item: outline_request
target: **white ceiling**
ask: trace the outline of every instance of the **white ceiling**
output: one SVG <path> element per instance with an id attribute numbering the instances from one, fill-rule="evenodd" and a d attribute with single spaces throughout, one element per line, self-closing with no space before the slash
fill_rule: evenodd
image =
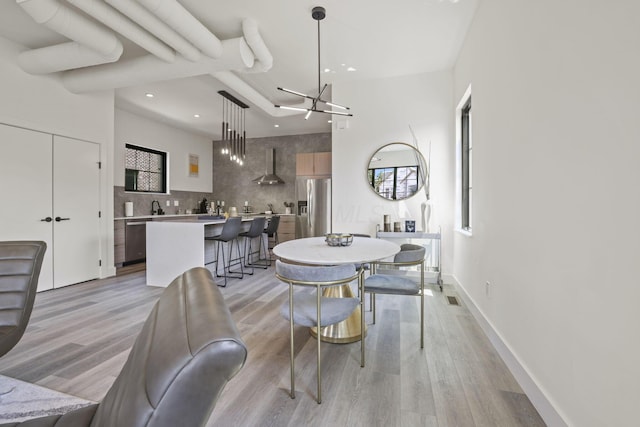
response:
<path id="1" fill-rule="evenodd" d="M 446 69 L 452 67 L 479 0 L 401 0 L 393 1 L 349 0 L 239 0 L 227 1 L 180 0 L 179 2 L 221 40 L 242 36 L 242 19 L 249 17 L 257 21 L 259 31 L 273 58 L 273 67 L 266 73 L 238 73 L 239 77 L 272 102 L 286 105 L 298 103 L 300 99 L 277 90 L 278 85 L 313 95 L 317 95 L 317 22 L 310 17 L 313 6 L 325 6 L 327 17 L 320 22 L 321 36 L 321 66 L 333 71 L 321 74 L 322 84 L 360 79 L 372 79 L 399 76 Z M 329 115 L 315 114 L 306 122 L 302 114 L 283 118 L 274 118 L 238 95 L 210 75 L 198 76 L 116 89 L 116 105 L 120 108 L 218 139 L 221 133 L 222 103 L 218 90 L 227 90 L 251 106 L 246 114 L 247 138 L 330 131 Z M 0 5 L 0 36 L 30 48 L 38 48 L 67 41 L 64 37 L 36 23 L 12 0 L 1 0 Z M 147 53 L 123 38 L 125 49 L 123 58 L 135 57 Z M 73 0 L 57 0 L 70 6 Z M 144 97 L 147 92 L 153 93 L 155 98 Z M 351 66 L 357 71 L 346 71 Z"/>

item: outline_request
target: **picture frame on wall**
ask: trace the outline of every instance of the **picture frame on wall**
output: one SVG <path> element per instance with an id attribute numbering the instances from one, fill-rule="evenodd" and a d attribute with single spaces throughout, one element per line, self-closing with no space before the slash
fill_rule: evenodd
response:
<path id="1" fill-rule="evenodd" d="M 194 154 L 189 154 L 188 159 L 189 164 L 188 165 L 189 176 L 192 177 L 198 177 L 199 175 L 199 156 Z"/>

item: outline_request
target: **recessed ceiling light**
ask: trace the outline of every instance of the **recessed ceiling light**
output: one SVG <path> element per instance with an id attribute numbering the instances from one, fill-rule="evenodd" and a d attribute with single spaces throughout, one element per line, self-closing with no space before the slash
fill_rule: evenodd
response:
<path id="1" fill-rule="evenodd" d="M 332 120 L 329 120 L 326 122 L 331 123 L 332 123 Z"/>
<path id="2" fill-rule="evenodd" d="M 146 93 L 145 96 L 149 98 L 153 98 L 154 96 L 154 94 L 152 93 Z"/>
<path id="3" fill-rule="evenodd" d="M 196 118 L 199 118 L 201 116 L 198 114 L 194 114 L 195 119 Z"/>
<path id="4" fill-rule="evenodd" d="M 279 124 L 275 124 L 274 127 L 277 128 L 279 127 Z"/>
<path id="5" fill-rule="evenodd" d="M 326 73 L 330 72 L 332 70 L 328 68 L 325 68 L 324 71 Z"/>
<path id="6" fill-rule="evenodd" d="M 347 71 L 352 72 L 350 71 L 355 71 L 357 70 L 353 67 L 349 67 L 348 66 Z"/>
<path id="7" fill-rule="evenodd" d="M 342 63 L 344 64 L 341 64 L 342 67 L 346 66 L 346 64 Z"/>

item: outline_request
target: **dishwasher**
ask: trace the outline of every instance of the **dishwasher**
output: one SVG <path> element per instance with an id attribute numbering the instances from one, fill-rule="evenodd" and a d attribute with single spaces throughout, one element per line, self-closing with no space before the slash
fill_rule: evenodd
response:
<path id="1" fill-rule="evenodd" d="M 134 263 L 146 261 L 146 220 L 126 220 L 125 231 L 125 260 L 124 265 L 132 264 Z"/>

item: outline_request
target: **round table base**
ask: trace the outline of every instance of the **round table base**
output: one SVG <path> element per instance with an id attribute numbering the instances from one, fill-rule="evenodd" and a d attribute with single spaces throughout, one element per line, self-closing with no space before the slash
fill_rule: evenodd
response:
<path id="1" fill-rule="evenodd" d="M 360 307 L 357 307 L 348 318 L 338 323 L 321 328 L 321 341 L 333 343 L 350 343 L 359 341 L 361 338 L 361 328 Z M 350 286 L 347 284 L 344 285 L 327 287 L 323 290 L 323 296 L 335 298 L 353 298 L 354 296 Z M 317 327 L 312 327 L 309 332 L 313 337 L 317 337 Z M 366 324 L 364 334 L 366 337 Z"/>

